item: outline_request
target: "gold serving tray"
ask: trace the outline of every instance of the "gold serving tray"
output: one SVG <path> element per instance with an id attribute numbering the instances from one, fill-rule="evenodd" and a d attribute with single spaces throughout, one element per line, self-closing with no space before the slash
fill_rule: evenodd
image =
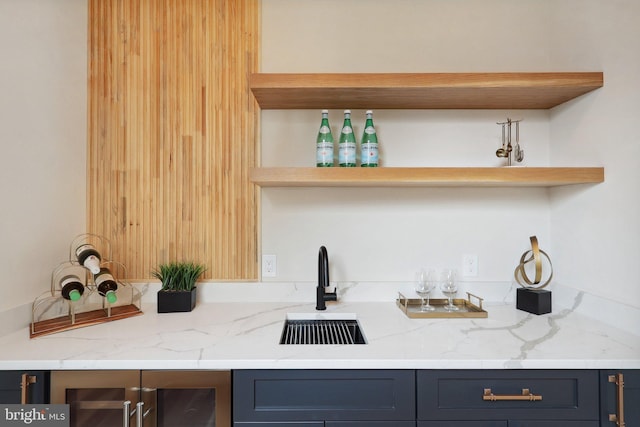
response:
<path id="1" fill-rule="evenodd" d="M 421 299 L 418 298 L 414 299 L 407 298 L 400 291 L 396 302 L 398 307 L 410 318 L 487 318 L 489 313 L 482 308 L 483 299 L 467 292 L 467 299 L 453 299 L 453 304 L 460 310 L 451 312 L 445 310 L 444 308 L 448 303 L 448 299 L 430 299 L 429 304 L 436 308 L 434 311 L 424 312 L 420 312 L 421 304 Z M 477 305 L 471 302 L 472 297 L 478 301 Z"/>

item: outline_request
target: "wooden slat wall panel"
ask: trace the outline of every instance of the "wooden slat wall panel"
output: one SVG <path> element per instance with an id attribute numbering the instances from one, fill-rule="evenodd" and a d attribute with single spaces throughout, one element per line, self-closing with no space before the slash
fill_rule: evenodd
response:
<path id="1" fill-rule="evenodd" d="M 259 33 L 259 0 L 89 0 L 88 232 L 108 237 L 112 243 L 113 259 L 126 264 L 128 280 L 145 280 L 159 263 L 174 260 L 192 260 L 207 265 L 205 278 L 216 280 L 252 280 L 257 278 L 257 187 L 249 182 L 249 169 L 256 164 L 256 134 L 258 126 L 258 108 L 248 87 L 249 75 L 258 71 Z"/>

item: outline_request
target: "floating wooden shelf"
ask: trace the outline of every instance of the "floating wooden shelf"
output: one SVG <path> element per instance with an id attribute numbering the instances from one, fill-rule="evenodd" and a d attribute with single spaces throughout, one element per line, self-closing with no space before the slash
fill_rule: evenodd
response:
<path id="1" fill-rule="evenodd" d="M 432 73 L 288 74 L 255 73 L 251 75 L 251 90 L 262 109 L 341 109 L 345 108 L 360 109 L 549 109 L 603 86 L 603 72 L 568 72 L 526 73 Z"/>
<path id="2" fill-rule="evenodd" d="M 600 167 L 439 167 L 430 168 L 410 167 L 350 168 L 316 168 L 312 167 L 304 168 L 270 167 L 272 168 L 252 168 L 250 172 L 250 180 L 261 187 L 433 187 L 444 186 L 471 187 L 507 187 L 512 186 L 549 187 L 574 184 L 599 183 L 604 182 L 604 168 Z"/>
<path id="3" fill-rule="evenodd" d="M 421 73 L 301 74 L 278 74 L 258 73 L 251 76 L 251 90 L 262 109 L 446 109 L 549 109 L 603 86 L 603 72 L 556 72 L 550 73 Z M 533 167 L 489 168 L 468 167 L 438 168 L 277 168 L 255 168 L 251 170 L 251 179 L 255 184 L 265 187 L 325 187 L 480 186 L 516 186 L 547 187 L 574 184 L 604 182 L 604 169 L 600 167 L 575 168 Z"/>

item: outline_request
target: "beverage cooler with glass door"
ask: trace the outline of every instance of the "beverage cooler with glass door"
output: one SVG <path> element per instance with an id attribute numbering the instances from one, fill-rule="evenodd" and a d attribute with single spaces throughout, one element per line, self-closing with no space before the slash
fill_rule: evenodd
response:
<path id="1" fill-rule="evenodd" d="M 186 371 L 136 370 L 116 371 L 103 370 L 99 371 L 55 371 L 51 373 L 51 403 L 70 404 L 70 427 L 113 427 L 117 426 L 132 427 L 231 427 L 230 371 Z"/>

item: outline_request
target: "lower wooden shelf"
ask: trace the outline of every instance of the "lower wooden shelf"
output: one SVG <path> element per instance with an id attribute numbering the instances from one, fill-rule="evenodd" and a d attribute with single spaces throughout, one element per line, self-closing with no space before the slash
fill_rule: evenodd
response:
<path id="1" fill-rule="evenodd" d="M 507 187 L 512 186 L 549 187 L 576 184 L 599 183 L 604 182 L 604 167 L 425 167 L 338 168 L 290 167 L 267 167 L 263 168 L 251 168 L 249 179 L 257 185 L 264 187 L 436 187 L 440 186 L 465 187 Z"/>

